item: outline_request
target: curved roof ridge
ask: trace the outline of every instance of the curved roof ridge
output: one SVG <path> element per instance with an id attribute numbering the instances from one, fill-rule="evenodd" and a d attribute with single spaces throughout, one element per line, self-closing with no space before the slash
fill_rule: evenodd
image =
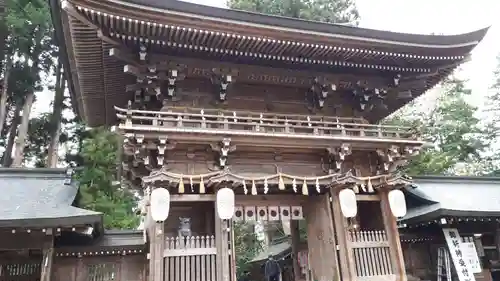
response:
<path id="1" fill-rule="evenodd" d="M 460 45 L 474 45 L 478 43 L 483 39 L 491 25 L 471 32 L 453 35 L 436 35 L 414 34 L 379 30 L 346 25 L 342 24 L 329 23 L 272 15 L 225 8 L 215 7 L 175 0 L 171 1 L 157 0 L 104 0 L 100 3 L 110 2 L 115 4 L 145 9 L 155 12 L 175 13 L 184 15 L 211 18 L 217 21 L 230 21 L 234 23 L 243 23 L 276 29 L 291 29 L 298 32 L 313 32 L 323 36 L 327 35 L 341 39 L 347 39 L 391 44 L 404 43 L 418 47 L 425 47 L 425 45 L 435 48 L 450 46 L 455 47 L 460 47 Z"/>

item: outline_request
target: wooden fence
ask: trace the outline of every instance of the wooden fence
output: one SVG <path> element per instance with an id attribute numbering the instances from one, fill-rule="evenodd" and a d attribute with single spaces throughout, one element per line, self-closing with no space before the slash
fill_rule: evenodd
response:
<path id="1" fill-rule="evenodd" d="M 165 281 L 216 281 L 216 254 L 215 237 L 213 236 L 192 236 L 180 238 L 179 237 L 171 238 L 167 238 L 165 242 L 165 250 L 164 254 L 165 260 Z"/>
<path id="2" fill-rule="evenodd" d="M 349 234 L 350 246 L 354 254 L 354 258 L 356 266 L 356 272 L 358 277 L 390 276 L 393 276 L 393 270 L 391 265 L 389 243 L 385 231 L 356 231 Z"/>

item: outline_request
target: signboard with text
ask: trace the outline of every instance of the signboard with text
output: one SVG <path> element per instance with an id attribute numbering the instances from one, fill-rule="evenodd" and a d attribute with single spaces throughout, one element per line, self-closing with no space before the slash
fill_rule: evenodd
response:
<path id="1" fill-rule="evenodd" d="M 444 235 L 450 253 L 459 281 L 476 281 L 471 268 L 467 261 L 466 257 L 463 252 L 461 245 L 462 244 L 462 240 L 457 229 L 447 228 L 442 228 Z"/>
<path id="2" fill-rule="evenodd" d="M 481 273 L 482 271 L 479 259 L 474 242 L 462 242 L 461 247 L 463 255 L 465 260 L 469 265 L 472 272 L 473 273 Z"/>

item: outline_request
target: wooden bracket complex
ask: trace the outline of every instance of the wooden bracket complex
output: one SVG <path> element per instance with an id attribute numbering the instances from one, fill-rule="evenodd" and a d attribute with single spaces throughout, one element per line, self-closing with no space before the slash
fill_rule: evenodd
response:
<path id="1" fill-rule="evenodd" d="M 342 168 L 342 164 L 344 163 L 346 157 L 352 154 L 351 145 L 347 143 L 343 143 L 340 147 L 332 148 L 327 148 L 328 154 L 329 174 L 337 173 L 341 172 Z"/>
<path id="2" fill-rule="evenodd" d="M 175 94 L 176 82 L 185 79 L 185 74 L 186 66 L 162 61 L 155 61 L 151 55 L 147 53 L 147 49 L 146 45 L 141 45 L 138 56 L 129 51 L 112 48 L 110 51 L 110 55 L 126 63 L 124 67 L 124 72 L 136 76 L 136 84 L 126 85 L 126 92 L 134 92 L 134 99 L 135 103 L 149 102 L 152 96 L 156 96 L 157 100 L 163 100 L 166 96 L 173 98 Z M 166 88 L 166 95 L 164 95 L 162 88 Z"/>
<path id="3" fill-rule="evenodd" d="M 389 172 L 390 173 L 394 172 L 401 166 L 405 165 L 408 160 L 408 158 L 419 153 L 419 147 L 411 147 L 407 146 L 403 148 L 395 145 L 391 145 L 387 150 L 380 149 L 376 150 L 381 162 L 379 166 L 378 173 L 385 173 Z"/>
<path id="4" fill-rule="evenodd" d="M 312 84 L 311 89 L 312 96 L 310 96 L 309 101 L 313 107 L 318 106 L 319 108 L 323 108 L 324 106 L 325 101 L 330 93 L 336 91 L 337 87 L 335 83 L 330 82 L 327 78 L 323 77 L 315 77 Z"/>
<path id="5" fill-rule="evenodd" d="M 219 155 L 219 167 L 222 169 L 226 168 L 228 165 L 227 161 L 229 152 L 232 152 L 236 150 L 236 145 L 231 145 L 231 139 L 229 138 L 223 138 L 223 140 L 219 143 L 215 144 L 211 144 L 211 147 L 213 151 L 217 151 Z"/>
<path id="6" fill-rule="evenodd" d="M 217 92 L 219 101 L 223 102 L 226 100 L 227 96 L 227 92 L 230 85 L 230 84 L 235 82 L 235 77 L 236 77 L 238 73 L 236 70 L 216 68 L 212 69 L 211 83 L 217 87 Z"/>

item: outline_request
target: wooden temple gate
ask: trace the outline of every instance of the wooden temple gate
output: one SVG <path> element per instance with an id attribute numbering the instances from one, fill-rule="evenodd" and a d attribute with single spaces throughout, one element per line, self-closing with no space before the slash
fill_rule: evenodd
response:
<path id="1" fill-rule="evenodd" d="M 232 220 L 307 220 L 310 281 L 406 281 L 406 276 L 394 211 L 389 205 L 388 194 L 394 194 L 404 204 L 401 189 L 411 182 L 396 171 L 425 144 L 413 128 L 375 124 L 435 85 L 469 56 L 469 52 L 484 36 L 485 30 L 454 37 L 400 34 L 347 27 L 195 5 L 181 1 L 122 1 L 49 0 L 54 10 L 56 32 L 66 47 L 65 69 L 81 116 L 89 126 L 115 125 L 123 140 L 120 179 L 123 185 L 139 189 L 146 194 L 142 215 L 151 218 L 145 226 L 149 245 L 148 281 L 236 281 Z M 222 190 L 232 193 L 231 211 L 236 204 L 236 213 L 221 219 L 216 198 Z M 339 193 L 348 194 L 358 214 L 346 215 Z M 163 201 L 165 213 L 150 211 Z M 150 195 L 155 192 L 164 196 L 156 201 Z"/>

